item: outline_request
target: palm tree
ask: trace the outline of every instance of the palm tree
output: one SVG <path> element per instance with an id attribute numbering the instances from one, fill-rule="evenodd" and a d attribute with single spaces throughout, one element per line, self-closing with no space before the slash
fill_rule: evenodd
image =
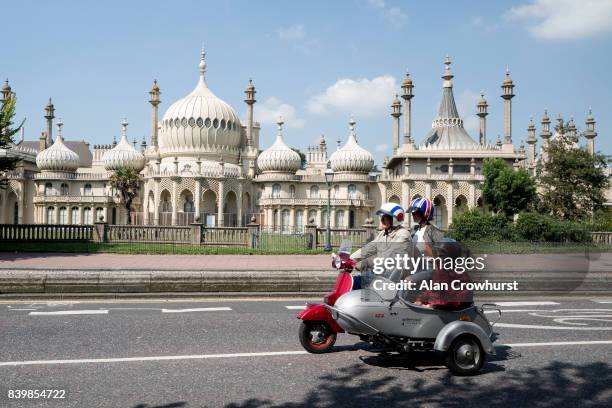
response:
<path id="1" fill-rule="evenodd" d="M 124 204 L 127 211 L 127 220 L 128 224 L 131 224 L 131 217 L 132 209 L 131 205 L 134 199 L 138 195 L 138 191 L 140 187 L 140 179 L 139 174 L 135 169 L 122 168 L 115 170 L 110 179 L 111 186 L 118 190 L 118 191 L 121 196 L 121 200 Z"/>
<path id="2" fill-rule="evenodd" d="M 18 127 L 13 127 L 14 123 L 13 121 L 15 114 L 16 97 L 15 94 L 10 92 L 10 87 L 9 90 L 2 93 L 6 93 L 0 100 L 2 103 L 0 107 L 0 149 L 8 149 L 13 143 L 13 136 L 20 131 L 25 121 L 25 118 Z M 11 157 L 3 156 L 0 160 L 0 188 L 5 188 L 8 181 L 6 172 L 14 169 L 17 160 Z"/>

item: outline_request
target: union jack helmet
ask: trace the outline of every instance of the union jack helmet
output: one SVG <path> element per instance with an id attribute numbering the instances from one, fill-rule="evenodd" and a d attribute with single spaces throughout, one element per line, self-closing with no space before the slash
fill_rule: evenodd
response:
<path id="1" fill-rule="evenodd" d="M 395 219 L 399 222 L 403 222 L 404 218 L 404 211 L 400 204 L 389 202 L 383 204 L 376 213 L 376 215 L 389 215 Z"/>
<path id="2" fill-rule="evenodd" d="M 423 216 L 427 221 L 431 221 L 434 216 L 434 206 L 432 202 L 428 199 L 424 197 L 417 197 L 411 202 L 407 212 L 412 213 L 417 212 L 415 211 L 420 211 Z"/>

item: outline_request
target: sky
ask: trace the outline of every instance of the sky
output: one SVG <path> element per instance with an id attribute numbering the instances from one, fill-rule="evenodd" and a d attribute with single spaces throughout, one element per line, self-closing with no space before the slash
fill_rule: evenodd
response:
<path id="1" fill-rule="evenodd" d="M 160 117 L 173 102 L 190 93 L 197 83 L 200 48 L 206 49 L 208 85 L 216 95 L 231 105 L 245 123 L 244 90 L 250 77 L 256 86 L 255 120 L 262 122 L 260 148 L 264 149 L 273 143 L 278 115 L 283 115 L 286 143 L 302 150 L 317 143 L 323 133 L 332 147 L 338 139 L 346 141 L 350 116 L 355 117 L 358 142 L 373 153 L 378 164 L 391 152 L 392 122 L 390 105 L 408 70 L 415 85 L 412 103 L 412 134 L 420 142 L 431 126 L 442 92 L 443 63 L 446 55 L 451 57 L 456 102 L 470 136 L 478 140 L 476 103 L 482 90 L 489 103 L 488 138 L 492 142 L 503 130 L 503 103 L 500 86 L 508 67 L 516 87 L 513 102 L 513 138 L 516 148 L 525 137 L 529 119 L 532 114 L 539 130 L 544 108 L 552 118 L 573 116 L 580 131 L 590 107 L 597 122 L 596 149 L 611 154 L 612 61 L 612 0 L 433 1 L 352 0 L 336 1 L 113 1 L 2 1 L 0 77 L 8 78 L 17 96 L 17 118 L 26 118 L 26 140 L 36 140 L 45 127 L 44 108 L 50 96 L 64 124 L 64 138 L 71 140 L 83 139 L 93 144 L 109 143 L 120 134 L 122 118 L 127 116 L 129 137 L 150 142 L 150 106 L 147 102 L 153 79 L 158 79 L 161 93 Z"/>

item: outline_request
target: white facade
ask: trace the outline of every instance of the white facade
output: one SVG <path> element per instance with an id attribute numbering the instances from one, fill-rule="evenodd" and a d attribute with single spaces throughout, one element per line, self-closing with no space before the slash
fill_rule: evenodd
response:
<path id="1" fill-rule="evenodd" d="M 144 140 L 139 148 L 127 139 L 127 121 L 123 120 L 121 141 L 110 145 L 95 145 L 92 153 L 87 142 L 65 141 L 61 134 L 61 121 L 55 143 L 52 138 L 53 105 L 50 101 L 46 108 L 47 129 L 37 142 L 22 141 L 0 153 L 21 159 L 18 167 L 10 176 L 9 189 L 0 191 L 0 223 L 90 224 L 99 219 L 116 224 L 127 224 L 126 213 L 116 191 L 111 188 L 109 178 L 114 170 L 127 167 L 140 171 L 142 182 L 139 197 L 133 202 L 135 223 L 157 225 L 185 225 L 197 220 L 209 226 L 241 226 L 253 219 L 264 227 L 289 232 L 303 230 L 308 223 L 325 226 L 328 218 L 332 228 L 353 228 L 363 225 L 383 202 L 392 201 L 407 206 L 415 196 L 428 196 L 437 206 L 435 223 L 445 229 L 457 213 L 468 208 L 481 208 L 482 160 L 489 157 L 503 158 L 516 168 L 523 167 L 536 174 L 535 125 L 531 121 L 527 130 L 528 151 L 522 146 L 515 150 L 513 143 L 511 108 L 514 85 L 508 72 L 502 83 L 504 114 L 503 140 L 488 144 L 486 130 L 487 103 L 483 96 L 477 105 L 480 122 L 478 142 L 467 133 L 455 106 L 450 60 L 445 61 L 440 106 L 429 133 L 419 141 L 411 133 L 412 80 L 408 75 L 402 85 L 404 120 L 401 134 L 402 103 L 397 95 L 390 107 L 393 122 L 392 155 L 383 162 L 382 172 L 373 173 L 374 161 L 373 155 L 359 145 L 355 123 L 351 118 L 345 145 L 330 154 L 324 137 L 317 146 L 306 147 L 304 160 L 284 142 L 282 119 L 278 125 L 278 134 L 274 144 L 261 152 L 259 144 L 260 125 L 254 120 L 255 88 L 250 80 L 246 90 L 247 117 L 243 125 L 234 109 L 214 94 L 207 84 L 205 55 L 202 51 L 199 67 L 199 78 L 193 91 L 170 106 L 159 121 L 160 89 L 155 81 L 151 91 L 151 139 L 148 147 Z M 595 121 L 589 112 L 586 135 L 589 151 L 594 151 Z M 546 113 L 542 123 L 542 146 L 552 137 L 548 125 L 550 121 Z M 335 178 L 329 189 L 324 176 L 328 161 Z M 327 214 L 328 192 L 332 210 Z"/>

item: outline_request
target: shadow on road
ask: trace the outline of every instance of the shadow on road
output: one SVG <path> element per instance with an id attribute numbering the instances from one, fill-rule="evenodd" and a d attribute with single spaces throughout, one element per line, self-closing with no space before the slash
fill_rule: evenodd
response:
<path id="1" fill-rule="evenodd" d="M 269 400 L 251 399 L 226 405 L 227 408 L 283 407 L 288 408 L 323 407 L 388 407 L 392 406 L 431 407 L 487 407 L 491 408 L 514 407 L 612 407 L 612 367 L 604 362 L 581 365 L 559 362 L 553 362 L 543 367 L 518 371 L 508 370 L 495 377 L 491 377 L 491 373 L 506 370 L 495 362 L 513 358 L 511 350 L 503 351 L 499 357 L 486 364 L 481 374 L 474 377 L 455 377 L 448 371 L 432 380 L 424 375 L 408 378 L 400 378 L 402 370 L 411 370 L 410 366 L 424 367 L 419 371 L 444 369 L 432 354 L 415 355 L 415 362 L 409 362 L 389 356 L 368 357 L 363 359 L 364 364 L 356 364 L 333 373 L 323 374 L 316 379 L 303 379 L 313 383 L 312 389 L 302 401 L 297 402 L 276 404 Z M 390 368 L 384 376 L 368 375 L 376 367 Z"/>

